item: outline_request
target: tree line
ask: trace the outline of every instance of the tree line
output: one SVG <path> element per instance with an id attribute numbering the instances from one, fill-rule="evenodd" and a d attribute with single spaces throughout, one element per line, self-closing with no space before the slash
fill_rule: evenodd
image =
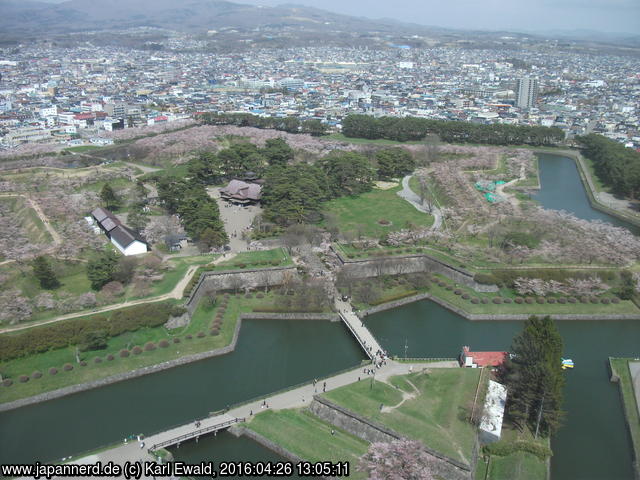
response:
<path id="1" fill-rule="evenodd" d="M 448 121 L 411 117 L 381 117 L 377 118 L 366 115 L 352 114 L 346 116 L 342 122 L 342 132 L 346 137 L 373 139 L 385 139 L 403 142 L 423 140 L 427 135 L 437 135 L 443 142 L 452 143 L 472 143 L 494 145 L 525 145 L 544 146 L 555 145 L 564 140 L 565 136 L 563 131 L 557 127 L 528 126 L 501 124 L 479 124 L 457 121 Z"/>
<path id="2" fill-rule="evenodd" d="M 281 117 L 266 117 L 255 115 L 248 113 L 225 113 L 207 112 L 199 115 L 199 120 L 203 123 L 209 125 L 232 125 L 242 127 L 252 127 L 264 129 L 273 129 L 295 134 L 301 133 L 316 136 L 327 134 L 328 126 L 317 119 L 300 120 L 299 118 L 291 116 Z"/>
<path id="3" fill-rule="evenodd" d="M 581 146 L 583 155 L 592 161 L 597 176 L 604 184 L 610 187 L 614 193 L 635 199 L 640 192 L 640 153 L 623 145 L 616 141 L 597 134 L 591 134 L 575 138 Z"/>
<path id="4" fill-rule="evenodd" d="M 163 205 L 169 213 L 178 215 L 187 234 L 193 239 L 203 245 L 208 249 L 225 245 L 228 240 L 216 201 L 209 196 L 203 184 L 190 178 L 186 179 L 173 176 L 159 178 L 158 185 L 158 195 Z"/>

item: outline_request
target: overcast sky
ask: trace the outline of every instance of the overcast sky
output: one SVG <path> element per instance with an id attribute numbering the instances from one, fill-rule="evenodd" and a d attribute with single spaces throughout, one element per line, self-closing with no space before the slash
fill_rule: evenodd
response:
<path id="1" fill-rule="evenodd" d="M 640 0 L 392 0 L 229 0 L 238 2 L 272 6 L 286 3 L 291 4 L 303 4 L 339 13 L 372 18 L 390 18 L 427 25 L 465 29 L 506 30 L 525 32 L 556 30 L 595 30 L 603 32 L 622 33 L 640 35 Z M 65 0 L 44 0 L 55 4 Z"/>
<path id="2" fill-rule="evenodd" d="M 295 0 L 288 2 L 281 0 L 240 0 L 240 3 L 275 5 L 286 3 L 304 4 L 340 13 L 375 18 L 386 17 L 428 25 L 456 28 L 525 31 L 565 30 L 586 29 L 617 33 L 624 32 L 640 35 L 640 0 L 429 0 Z"/>

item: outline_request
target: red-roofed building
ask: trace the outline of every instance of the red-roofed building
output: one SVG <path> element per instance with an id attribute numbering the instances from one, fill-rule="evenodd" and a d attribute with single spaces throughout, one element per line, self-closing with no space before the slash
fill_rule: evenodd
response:
<path id="1" fill-rule="evenodd" d="M 471 352 L 468 346 L 464 346 L 460 355 L 460 363 L 462 367 L 478 368 L 479 367 L 497 367 L 504 363 L 509 352 L 501 352 L 497 351 L 491 352 Z"/>

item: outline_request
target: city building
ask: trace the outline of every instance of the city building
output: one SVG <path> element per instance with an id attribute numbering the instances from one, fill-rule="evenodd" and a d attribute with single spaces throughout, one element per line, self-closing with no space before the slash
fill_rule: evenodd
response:
<path id="1" fill-rule="evenodd" d="M 517 79 L 516 88 L 516 106 L 520 108 L 532 108 L 536 103 L 538 96 L 538 80 L 530 77 Z"/>

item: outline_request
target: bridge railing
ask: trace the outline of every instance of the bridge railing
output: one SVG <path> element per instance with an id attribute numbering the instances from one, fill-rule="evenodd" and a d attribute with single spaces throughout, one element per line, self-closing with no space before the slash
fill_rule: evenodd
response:
<path id="1" fill-rule="evenodd" d="M 219 430 L 240 422 L 244 422 L 246 418 L 237 418 L 232 420 L 226 421 L 184 434 L 162 442 L 157 443 L 148 449 L 149 453 L 161 448 L 179 443 L 185 440 L 195 438 L 210 432 Z"/>
<path id="2" fill-rule="evenodd" d="M 354 336 L 361 346 L 365 351 L 365 352 L 369 358 L 373 358 L 373 353 L 365 346 L 365 342 L 361 337 L 354 329 L 351 325 L 346 319 L 342 313 L 339 314 L 339 315 L 343 322 Z"/>

